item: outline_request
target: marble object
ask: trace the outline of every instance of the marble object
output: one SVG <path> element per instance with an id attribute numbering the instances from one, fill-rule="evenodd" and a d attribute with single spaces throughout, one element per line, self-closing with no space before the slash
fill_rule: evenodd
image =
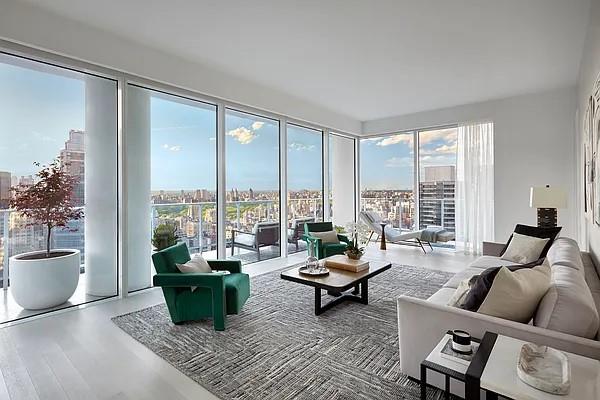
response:
<path id="1" fill-rule="evenodd" d="M 526 343 L 521 348 L 517 368 L 517 374 L 522 381 L 535 388 L 550 393 L 560 395 L 565 395 L 569 393 L 571 384 L 570 362 L 564 353 L 550 347 L 537 345 L 530 343 Z"/>

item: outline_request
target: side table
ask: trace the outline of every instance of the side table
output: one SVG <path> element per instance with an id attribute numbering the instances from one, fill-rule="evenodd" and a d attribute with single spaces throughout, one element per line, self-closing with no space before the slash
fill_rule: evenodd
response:
<path id="1" fill-rule="evenodd" d="M 385 231 L 385 226 L 388 224 L 384 223 L 380 223 L 382 232 L 381 235 L 380 250 L 387 250 L 386 244 Z"/>

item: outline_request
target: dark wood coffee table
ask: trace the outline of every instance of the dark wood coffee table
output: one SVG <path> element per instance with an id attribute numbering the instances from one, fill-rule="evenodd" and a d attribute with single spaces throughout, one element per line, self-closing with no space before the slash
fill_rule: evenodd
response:
<path id="1" fill-rule="evenodd" d="M 369 261 L 369 269 L 356 273 L 339 269 L 329 268 L 330 273 L 325 276 L 309 276 L 298 273 L 300 266 L 284 271 L 280 275 L 282 279 L 314 287 L 315 289 L 315 315 L 319 315 L 331 308 L 345 301 L 352 301 L 367 305 L 368 303 L 368 280 L 373 277 L 391 268 L 391 263 L 378 261 Z M 331 294 L 340 296 L 324 305 L 321 304 L 321 290 L 326 290 Z M 345 294 L 344 292 L 354 288 L 352 294 Z"/>

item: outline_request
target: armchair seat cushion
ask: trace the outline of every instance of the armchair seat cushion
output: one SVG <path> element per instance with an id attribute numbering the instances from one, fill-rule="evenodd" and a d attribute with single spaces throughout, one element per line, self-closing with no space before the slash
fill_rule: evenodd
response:
<path id="1" fill-rule="evenodd" d="M 255 235 L 244 233 L 236 233 L 235 238 L 235 242 L 243 245 L 250 246 L 254 246 L 255 240 Z"/>
<path id="2" fill-rule="evenodd" d="M 249 275 L 244 273 L 235 273 L 233 274 L 229 274 L 224 277 L 226 296 L 226 308 L 228 314 L 237 314 L 241 309 L 243 305 L 250 295 L 250 284 Z"/>

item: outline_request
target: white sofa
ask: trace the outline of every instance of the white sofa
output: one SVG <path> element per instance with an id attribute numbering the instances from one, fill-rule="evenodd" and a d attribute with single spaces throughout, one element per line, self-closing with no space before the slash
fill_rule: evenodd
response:
<path id="1" fill-rule="evenodd" d="M 589 254 L 580 251 L 575 241 L 567 238 L 558 238 L 553 244 L 547 255 L 552 271 L 552 280 L 551 287 L 542 300 L 534 317 L 528 325 L 447 306 L 447 302 L 461 281 L 490 267 L 513 264 L 502 260 L 498 257 L 504 245 L 495 243 L 484 243 L 484 255 L 473 262 L 468 268 L 454 276 L 437 292 L 426 300 L 405 296 L 398 297 L 397 304 L 401 371 L 414 378 L 419 378 L 419 365 L 435 346 L 446 331 L 450 329 L 462 329 L 470 332 L 473 337 L 482 337 L 485 331 L 489 331 L 514 337 L 523 340 L 551 346 L 555 348 L 590 357 L 600 360 L 599 321 L 598 311 L 600 307 L 600 268 L 594 265 Z M 432 384 L 442 387 L 443 381 L 433 377 Z M 460 389 L 452 392 L 460 394 Z"/>

